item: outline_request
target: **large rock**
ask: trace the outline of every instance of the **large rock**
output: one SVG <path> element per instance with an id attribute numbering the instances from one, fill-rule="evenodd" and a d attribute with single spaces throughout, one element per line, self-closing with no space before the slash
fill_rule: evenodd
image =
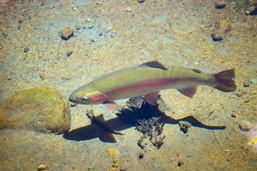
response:
<path id="1" fill-rule="evenodd" d="M 70 129 L 70 125 L 71 119 L 69 106 L 68 101 L 64 101 L 62 94 L 58 90 L 50 88 L 44 87 L 39 87 L 18 92 L 18 93 L 8 100 L 0 105 L 0 129 L 18 129 L 33 130 L 46 133 L 50 133 L 54 132 L 59 134 L 66 132 Z"/>

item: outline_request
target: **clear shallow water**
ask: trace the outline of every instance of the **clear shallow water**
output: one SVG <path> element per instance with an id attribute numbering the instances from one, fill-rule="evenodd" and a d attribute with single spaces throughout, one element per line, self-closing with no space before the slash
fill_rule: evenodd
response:
<path id="1" fill-rule="evenodd" d="M 164 64 L 196 68 L 209 72 L 216 72 L 235 67 L 236 73 L 237 91 L 233 93 L 225 94 L 211 88 L 200 86 L 196 95 L 192 100 L 180 94 L 175 90 L 169 90 L 161 92 L 162 97 L 169 108 L 165 111 L 166 115 L 176 118 L 192 115 L 209 125 L 227 125 L 226 130 L 212 130 L 195 127 L 190 128 L 188 134 L 184 134 L 176 124 L 166 124 L 163 133 L 165 137 L 163 146 L 158 150 L 149 143 L 144 152 L 136 143 L 141 134 L 132 127 L 121 131 L 126 135 L 116 137 L 117 143 L 104 143 L 97 138 L 81 141 L 73 141 L 64 139 L 62 135 L 46 134 L 37 133 L 32 131 L 12 130 L 1 130 L 1 170 L 36 170 L 39 164 L 43 163 L 49 166 L 49 170 L 84 170 L 90 168 L 97 170 L 111 170 L 114 158 L 122 160 L 119 167 L 114 169 L 119 170 L 122 165 L 132 170 L 237 170 L 256 170 L 256 155 L 247 144 L 247 134 L 240 131 L 237 124 L 242 120 L 248 120 L 252 123 L 256 123 L 256 85 L 252 84 L 248 87 L 244 87 L 244 83 L 256 77 L 256 33 L 256 16 L 246 15 L 240 10 L 234 10 L 234 4 L 230 3 L 225 9 L 215 9 L 215 2 L 210 0 L 203 3 L 196 1 L 147 1 L 140 4 L 135 1 L 76 1 L 33 1 L 8 1 L 9 5 L 1 8 L 1 61 L 0 65 L 1 73 L 1 103 L 10 98 L 15 92 L 25 89 L 42 86 L 57 88 L 67 99 L 73 90 L 89 82 L 102 74 L 126 67 L 137 65 L 150 60 L 157 60 Z M 79 105 L 71 109 L 72 120 L 71 128 L 75 129 L 90 124 L 84 111 L 92 107 Z M 224 37 L 222 41 L 214 42 L 210 36 L 215 30 L 214 23 L 220 20 L 228 20 L 231 25 L 231 30 Z M 60 38 L 59 32 L 68 27 L 75 29 L 74 36 L 65 41 Z M 116 116 L 112 113 L 107 111 L 101 106 L 92 106 L 96 114 L 104 113 L 105 119 L 110 119 Z M 107 152 L 110 147 L 116 149 L 116 155 L 112 156 Z M 74 51 L 71 56 L 67 57 L 68 51 Z M 237 92 L 245 92 L 241 96 L 236 96 Z M 132 11 L 128 12 L 126 7 L 131 7 Z M 29 48 L 28 52 L 24 53 L 24 48 Z M 144 154 L 142 159 L 138 159 L 140 154 Z M 120 106 L 126 101 L 119 101 Z M 44 73 L 44 80 L 40 77 Z M 177 166 L 180 161 L 183 165 Z M 250 101 L 245 103 L 247 97 Z M 116 36 L 111 36 L 114 31 Z"/>

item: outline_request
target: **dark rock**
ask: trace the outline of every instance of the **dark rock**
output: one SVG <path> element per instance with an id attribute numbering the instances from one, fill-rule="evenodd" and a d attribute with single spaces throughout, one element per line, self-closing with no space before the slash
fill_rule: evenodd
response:
<path id="1" fill-rule="evenodd" d="M 0 129 L 16 129 L 33 130 L 46 133 L 50 133 L 54 132 L 59 134 L 66 132 L 70 129 L 70 125 L 71 119 L 69 107 L 68 102 L 64 100 L 62 94 L 58 90 L 50 88 L 44 87 L 35 88 L 21 91 L 5 102 L 0 104 Z"/>
<path id="2" fill-rule="evenodd" d="M 257 15 L 257 3 L 252 3 L 249 11 L 250 11 L 250 15 Z"/>
<path id="3" fill-rule="evenodd" d="M 249 87 L 250 85 L 250 81 L 245 81 L 247 82 L 244 82 L 243 86 L 245 87 Z"/>
<path id="4" fill-rule="evenodd" d="M 222 35 L 217 33 L 212 33 L 214 34 L 211 34 L 213 41 L 219 41 L 223 39 Z"/>
<path id="5" fill-rule="evenodd" d="M 226 3 L 224 2 L 217 2 L 215 7 L 218 9 L 221 9 L 225 7 L 226 5 Z"/>
<path id="6" fill-rule="evenodd" d="M 144 1 L 146 0 L 137 0 L 137 2 L 142 3 L 146 2 Z"/>
<path id="7" fill-rule="evenodd" d="M 24 53 L 28 52 L 29 50 L 29 48 L 24 48 Z"/>
<path id="8" fill-rule="evenodd" d="M 70 52 L 67 52 L 67 56 L 70 57 L 71 56 L 73 52 L 72 51 L 68 51 Z"/>

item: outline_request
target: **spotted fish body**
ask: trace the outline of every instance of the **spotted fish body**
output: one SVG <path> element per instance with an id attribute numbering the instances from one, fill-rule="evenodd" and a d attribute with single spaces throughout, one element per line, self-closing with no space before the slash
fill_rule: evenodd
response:
<path id="1" fill-rule="evenodd" d="M 156 95 L 158 91 L 166 89 L 177 89 L 183 94 L 189 97 L 193 97 L 196 91 L 196 87 L 199 85 L 205 85 L 213 87 L 225 92 L 235 91 L 236 87 L 234 80 L 234 69 L 229 70 L 225 71 L 215 74 L 210 74 L 202 72 L 200 70 L 174 66 L 165 66 L 156 61 L 151 61 L 137 66 L 123 69 L 110 73 L 98 78 L 91 82 L 79 88 L 72 93 L 69 98 L 71 102 L 85 104 L 92 104 L 111 103 L 115 103 L 112 101 L 116 100 L 138 96 L 143 95 L 148 98 L 149 104 L 153 103 L 151 99 L 156 99 Z"/>

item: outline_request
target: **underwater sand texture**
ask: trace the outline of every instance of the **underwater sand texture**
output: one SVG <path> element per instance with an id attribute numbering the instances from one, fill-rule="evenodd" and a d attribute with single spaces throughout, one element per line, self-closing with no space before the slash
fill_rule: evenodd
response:
<path id="1" fill-rule="evenodd" d="M 0 75 L 0 102 L 4 102 L 13 96 L 18 91 L 31 88 L 44 86 L 56 88 L 67 98 L 76 89 L 103 74 L 126 67 L 137 65 L 147 61 L 156 60 L 166 65 L 175 65 L 192 68 L 196 68 L 210 73 L 235 68 L 236 74 L 237 91 L 230 93 L 225 93 L 206 86 L 199 86 L 196 95 L 191 99 L 184 96 L 175 90 L 166 90 L 161 92 L 161 96 L 165 103 L 164 111 L 167 116 L 177 119 L 192 115 L 206 125 L 226 126 L 225 130 L 213 130 L 199 127 L 191 126 L 186 134 L 181 131 L 179 124 L 173 124 L 165 123 L 163 133 L 165 137 L 162 146 L 158 149 L 149 142 L 143 150 L 136 144 L 141 135 L 133 126 L 119 131 L 126 135 L 114 135 L 118 143 L 111 143 L 103 142 L 93 135 L 91 139 L 78 141 L 66 139 L 62 135 L 48 134 L 22 130 L 0 130 L 0 170 L 36 170 L 40 164 L 45 164 L 48 170 L 194 170 L 257 170 L 257 155 L 247 144 L 247 133 L 240 130 L 238 126 L 240 121 L 245 120 L 257 123 L 257 85 L 254 81 L 257 77 L 257 17 L 252 15 L 245 15 L 245 10 L 235 10 L 235 3 L 228 3 L 224 9 L 216 9 L 214 0 L 199 1 L 195 0 L 163 0 L 157 1 L 147 0 L 141 4 L 134 0 L 118 1 L 71 0 L 67 1 L 32 0 L 23 1 L 9 1 L 0 5 L 0 30 Z M 104 113 L 105 120 L 113 119 L 117 115 L 108 111 L 101 105 L 94 106 L 78 105 L 71 108 L 71 130 L 89 125 L 90 121 L 86 115 L 86 111 L 92 108 L 95 114 Z M 215 29 L 215 23 L 221 20 L 226 20 L 230 22 L 231 28 L 221 41 L 213 41 L 211 35 Z M 61 39 L 60 34 L 64 29 L 74 29 L 73 35 L 67 40 Z M 122 105 L 127 101 L 122 99 L 118 104 Z"/>

